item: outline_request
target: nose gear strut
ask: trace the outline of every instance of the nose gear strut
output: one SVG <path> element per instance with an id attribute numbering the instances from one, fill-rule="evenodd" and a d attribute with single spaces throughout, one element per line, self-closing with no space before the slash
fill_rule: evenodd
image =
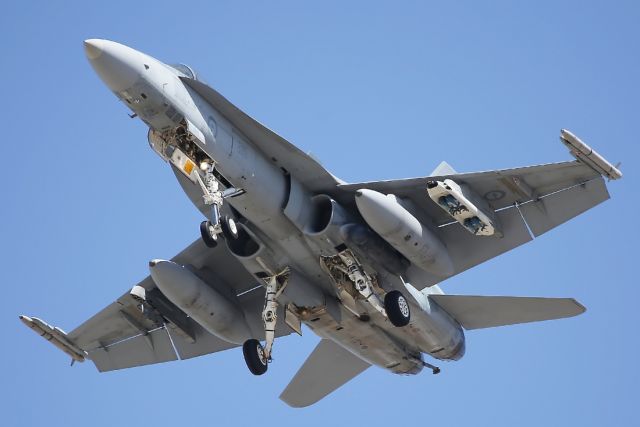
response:
<path id="1" fill-rule="evenodd" d="M 245 193 L 244 189 L 238 189 L 231 187 L 221 190 L 222 184 L 214 172 L 216 164 L 206 161 L 201 164 L 201 169 L 205 172 L 204 181 L 199 173 L 194 174 L 203 192 L 203 197 L 205 205 L 210 207 L 210 211 L 209 220 L 202 223 L 200 229 L 203 240 L 208 247 L 216 247 L 219 236 L 234 239 L 238 239 L 238 230 L 234 219 L 230 216 L 226 217 L 221 217 L 221 211 L 224 199 L 230 197 L 234 197 Z"/>
<path id="2" fill-rule="evenodd" d="M 223 232 L 220 222 L 220 212 L 223 202 L 223 193 L 220 189 L 220 183 L 213 173 L 215 167 L 215 163 L 208 163 L 206 167 L 204 180 L 201 178 L 199 173 L 196 174 L 197 179 L 203 191 L 204 204 L 211 207 L 210 216 L 211 233 L 217 235 Z"/>

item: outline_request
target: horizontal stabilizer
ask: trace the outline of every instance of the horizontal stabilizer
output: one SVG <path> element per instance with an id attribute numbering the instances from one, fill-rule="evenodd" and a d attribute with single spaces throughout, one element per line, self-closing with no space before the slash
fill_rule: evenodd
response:
<path id="1" fill-rule="evenodd" d="M 367 369 L 370 365 L 330 340 L 322 339 L 280 396 L 281 400 L 293 407 L 306 407 L 320 400 L 346 383 L 353 378 Z"/>
<path id="2" fill-rule="evenodd" d="M 570 298 L 509 297 L 503 296 L 478 296 L 456 295 L 429 295 L 428 298 L 436 303 L 453 317 L 467 330 L 478 329 L 517 324 L 572 317 L 582 313 L 587 309 L 574 299 Z"/>

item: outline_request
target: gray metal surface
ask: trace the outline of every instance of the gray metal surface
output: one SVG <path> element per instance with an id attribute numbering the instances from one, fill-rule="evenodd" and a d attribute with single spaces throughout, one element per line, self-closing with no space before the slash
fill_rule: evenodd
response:
<path id="1" fill-rule="evenodd" d="M 245 321 L 243 312 L 238 305 L 236 297 L 227 297 L 215 289 L 223 286 L 211 286 L 203 281 L 189 270 L 180 265 L 170 261 L 154 260 L 150 265 L 150 274 L 156 285 L 165 297 L 213 335 L 231 343 L 242 344 L 252 336 Z"/>
<path id="2" fill-rule="evenodd" d="M 609 195 L 603 178 L 599 177 L 580 185 L 576 185 L 567 190 L 553 194 L 538 201 L 521 206 L 520 209 L 525 219 L 533 234 L 537 237 L 542 234 L 597 205 L 609 199 Z"/>
<path id="3" fill-rule="evenodd" d="M 596 172 L 611 165 L 602 158 L 584 152 L 591 163 L 569 162 L 495 171 L 460 174 L 443 161 L 429 177 L 345 185 L 306 154 L 241 111 L 212 88 L 126 46 L 105 40 L 86 40 L 85 45 L 90 62 L 107 86 L 152 128 L 152 146 L 165 161 L 169 158 L 162 144 L 190 157 L 189 162 L 171 164 L 181 186 L 198 209 L 207 216 L 211 207 L 203 204 L 203 192 L 212 200 L 211 186 L 197 185 L 198 166 L 212 173 L 206 165 L 214 163 L 222 186 L 242 190 L 225 200 L 222 213 L 237 217 L 239 229 L 249 236 L 253 245 L 230 236 L 212 250 L 199 239 L 173 258 L 178 276 L 154 270 L 159 288 L 149 276 L 140 282 L 133 295 L 128 292 L 67 335 L 37 319 L 20 316 L 24 323 L 77 360 L 92 359 L 100 372 L 199 356 L 236 346 L 216 336 L 238 343 L 248 338 L 267 339 L 268 357 L 272 342 L 277 278 L 283 279 L 278 318 L 284 319 L 284 303 L 290 303 L 297 317 L 322 339 L 280 397 L 293 407 L 307 406 L 321 399 L 373 364 L 398 374 L 417 374 L 424 368 L 423 352 L 439 359 L 458 360 L 465 352 L 464 328 L 476 329 L 580 315 L 585 309 L 573 299 L 461 296 L 445 296 L 437 286 L 419 291 L 518 246 L 609 198 L 603 178 Z M 483 237 L 472 234 L 455 221 L 451 210 L 439 208 L 437 193 L 432 201 L 426 190 L 428 180 L 452 180 L 499 224 L 501 233 Z M 412 220 L 416 224 L 393 238 L 397 251 L 383 241 L 390 219 L 365 207 L 358 213 L 354 193 L 361 188 L 397 196 L 393 199 L 403 211 L 390 216 Z M 449 255 L 451 268 L 429 271 L 401 245 L 416 245 L 409 232 L 422 236 L 433 235 L 429 246 Z M 376 301 L 392 288 L 410 293 L 411 321 L 405 327 L 395 327 Z M 285 322 L 277 322 L 276 337 L 291 333 Z M 365 299 L 357 284 L 365 283 L 376 292 Z M 262 281 L 255 278 L 271 276 L 267 304 Z M 235 329 L 238 318 L 247 321 L 233 336 L 221 332 Z M 347 254 L 352 248 L 362 260 Z M 377 233 L 367 229 L 365 219 Z"/>
<path id="4" fill-rule="evenodd" d="M 154 332 L 148 332 L 163 327 L 163 319 L 153 321 L 144 316 L 137 307 L 138 303 L 127 292 L 117 300 L 69 333 L 68 337 L 75 345 L 89 353 L 89 357 L 100 371 L 106 371 L 174 360 L 178 358 L 172 348 L 166 331 L 161 329 Z M 177 263 L 190 266 L 196 274 L 219 291 L 235 298 L 242 309 L 253 337 L 261 338 L 263 334 L 261 315 L 264 293 L 261 288 L 238 297 L 235 296 L 255 287 L 258 283 L 228 251 L 225 245 L 220 245 L 214 249 L 207 248 L 199 238 L 171 260 Z M 188 326 L 195 336 L 195 342 L 172 330 L 171 337 L 181 359 L 185 359 L 224 350 L 236 346 L 212 335 L 191 319 L 187 318 Z M 287 335 L 292 331 L 282 322 L 276 330 L 276 337 Z M 155 284 L 149 276 L 138 284 L 148 290 L 155 288 Z M 154 347 L 149 346 L 149 335 L 153 341 Z M 282 307 L 278 315 L 284 318 L 284 313 Z M 172 306 L 173 310 L 181 313 L 179 308 Z"/>
<path id="5" fill-rule="evenodd" d="M 177 360 L 178 358 L 172 346 L 170 337 L 165 329 L 158 329 L 145 335 L 140 335 L 108 347 L 100 347 L 88 352 L 88 356 L 94 363 L 99 371 L 103 372 L 149 364 Z"/>
<path id="6" fill-rule="evenodd" d="M 428 295 L 429 300 L 433 301 L 446 311 L 462 325 L 466 330 L 478 329 L 571 317 L 582 314 L 586 309 L 574 299 L 570 298 L 509 297 L 503 296 L 439 295 Z"/>
<path id="7" fill-rule="evenodd" d="M 589 167 L 579 162 L 564 162 L 544 165 L 485 172 L 460 174 L 389 181 L 382 181 L 343 185 L 338 186 L 342 192 L 338 197 L 343 203 L 347 203 L 354 198 L 357 190 L 365 188 L 396 196 L 407 201 L 411 213 L 425 225 L 429 225 L 447 248 L 454 265 L 454 275 L 530 241 L 532 237 L 527 229 L 527 224 L 536 237 L 609 198 L 603 179 Z M 496 215 L 503 231 L 503 237 L 477 237 L 467 232 L 428 197 L 426 190 L 426 182 L 434 179 L 441 180 L 451 179 L 460 184 L 464 183 L 487 202 L 491 209 L 497 210 Z M 444 278 L 411 268 L 408 274 L 414 286 L 420 289 L 441 282 Z"/>
<path id="8" fill-rule="evenodd" d="M 311 405 L 337 389 L 367 369 L 370 365 L 332 341 L 327 339 L 322 339 L 279 397 L 291 407 L 303 407 Z"/>
<path id="9" fill-rule="evenodd" d="M 475 193 L 484 198 L 492 209 L 496 210 L 510 206 L 516 202 L 521 203 L 534 199 L 542 195 L 551 193 L 571 186 L 578 183 L 587 181 L 600 175 L 587 166 L 577 161 L 565 162 L 492 171 L 467 173 L 395 180 L 366 182 L 340 185 L 339 188 L 351 195 L 358 189 L 367 188 L 387 194 L 392 193 L 399 197 L 411 199 L 420 209 L 426 213 L 433 225 L 439 225 L 451 222 L 451 218 L 447 215 L 429 199 L 426 193 L 426 183 L 430 180 L 438 180 L 451 179 L 458 183 L 467 184 Z M 527 189 L 535 190 L 529 193 Z"/>
<path id="10" fill-rule="evenodd" d="M 457 174 L 457 172 L 448 162 L 444 161 L 442 161 L 432 172 L 430 175 L 433 176 L 450 175 Z"/>
<path id="11" fill-rule="evenodd" d="M 200 81 L 184 77 L 180 79 L 195 91 L 218 111 L 235 127 L 251 141 L 255 143 L 256 148 L 260 150 L 266 157 L 272 159 L 277 166 L 285 169 L 294 176 L 306 187 L 312 191 L 319 191 L 328 187 L 333 187 L 340 182 L 314 159 L 239 109 L 213 88 Z"/>

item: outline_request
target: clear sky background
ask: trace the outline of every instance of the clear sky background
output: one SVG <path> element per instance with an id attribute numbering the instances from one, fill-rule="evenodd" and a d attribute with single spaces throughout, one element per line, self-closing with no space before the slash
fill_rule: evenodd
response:
<path id="1" fill-rule="evenodd" d="M 2 168 L 0 316 L 4 336 L 0 358 L 0 424 L 4 426 L 223 425 L 476 425 L 481 426 L 638 425 L 639 370 L 637 249 L 639 242 L 638 159 L 640 11 L 635 1 L 438 2 L 199 2 L 105 2 L 100 8 L 77 2 L 5 2 L 0 18 L 2 94 Z M 195 359 L 102 374 L 90 362 L 70 367 L 68 358 L 19 323 L 18 314 L 35 315 L 70 331 L 146 276 L 148 259 L 171 257 L 197 237 L 200 215 L 182 193 L 169 168 L 148 148 L 144 124 L 126 117 L 127 110 L 99 80 L 85 58 L 81 42 L 87 38 L 106 38 L 124 43 L 165 61 L 190 63 L 213 86 L 254 117 L 321 160 L 336 175 L 351 182 L 427 175 L 443 159 L 463 173 L 572 159 L 558 138 L 560 128 L 569 128 L 613 162 L 622 161 L 624 180 L 609 185 L 612 200 L 518 249 L 445 282 L 442 286 L 449 293 L 575 297 L 589 309 L 584 315 L 567 320 L 468 332 L 466 356 L 460 362 L 442 363 L 443 374 L 399 377 L 375 367 L 316 405 L 299 411 L 285 406 L 277 397 L 318 341 L 311 332 L 277 341 L 274 362 L 264 378 L 249 375 L 239 349 Z"/>

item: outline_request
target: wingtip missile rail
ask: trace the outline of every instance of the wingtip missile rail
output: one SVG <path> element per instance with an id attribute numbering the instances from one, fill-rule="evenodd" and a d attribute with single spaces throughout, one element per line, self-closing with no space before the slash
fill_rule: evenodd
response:
<path id="1" fill-rule="evenodd" d="M 23 315 L 20 315 L 19 318 L 22 322 L 36 333 L 54 345 L 72 358 L 72 362 L 83 362 L 86 357 L 86 353 L 77 347 L 69 341 L 65 332 L 58 328 L 49 325 L 40 319 Z"/>
<path id="2" fill-rule="evenodd" d="M 597 172 L 611 180 L 615 180 L 620 179 L 623 175 L 619 169 L 608 161 L 598 153 L 572 133 L 565 129 L 561 129 L 560 138 L 561 142 L 570 150 L 570 152 L 577 160 L 582 162 L 593 169 Z"/>

